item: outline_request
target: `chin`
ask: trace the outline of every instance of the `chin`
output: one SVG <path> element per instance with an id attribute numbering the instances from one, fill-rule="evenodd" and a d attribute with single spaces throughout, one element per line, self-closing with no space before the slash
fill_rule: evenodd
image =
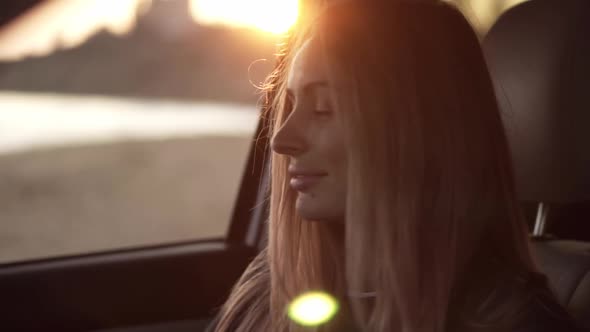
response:
<path id="1" fill-rule="evenodd" d="M 318 220 L 322 220 L 324 216 L 323 214 L 313 210 L 314 209 L 307 209 L 304 207 L 300 208 L 296 208 L 297 212 L 302 219 L 313 221 Z"/>
<path id="2" fill-rule="evenodd" d="M 344 211 L 340 211 L 333 208 L 336 204 L 330 201 L 325 201 L 316 195 L 300 193 L 295 204 L 295 209 L 301 218 L 311 221 L 318 221 L 325 222 L 340 221 L 344 221 Z"/>
<path id="3" fill-rule="evenodd" d="M 324 212 L 321 208 L 321 202 L 317 202 L 314 198 L 313 200 L 306 199 L 300 196 L 297 200 L 296 205 L 296 210 L 300 217 L 306 220 L 322 220 L 325 216 Z"/>
<path id="4" fill-rule="evenodd" d="M 340 220 L 341 218 L 334 216 L 336 215 L 333 211 L 329 211 L 324 207 L 328 204 L 322 204 L 322 202 L 316 199 L 312 201 L 303 199 L 300 197 L 296 203 L 296 210 L 300 217 L 308 221 L 316 221 L 327 222 L 335 220 Z"/>

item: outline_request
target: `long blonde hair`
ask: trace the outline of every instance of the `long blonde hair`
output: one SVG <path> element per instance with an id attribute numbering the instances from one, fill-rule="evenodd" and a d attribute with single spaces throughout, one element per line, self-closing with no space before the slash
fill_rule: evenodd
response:
<path id="1" fill-rule="evenodd" d="M 348 167 L 345 236 L 341 239 L 329 223 L 302 220 L 294 210 L 295 194 L 288 186 L 288 156 L 272 154 L 268 245 L 249 266 L 222 309 L 216 331 L 307 331 L 289 320 L 285 313 L 286 307 L 298 295 L 308 290 L 321 290 L 335 295 L 345 310 L 350 307 L 350 315 L 343 314 L 317 331 L 338 331 L 348 318 L 354 317 L 354 324 L 364 331 L 443 332 L 447 327 L 460 282 L 475 274 L 474 261 L 495 257 L 504 269 L 524 274 L 536 271 L 528 246 L 526 229 L 516 200 L 508 149 L 491 81 L 475 34 L 463 16 L 452 6 L 438 1 L 349 1 L 328 7 L 313 24 L 311 37 L 321 44 L 338 114 L 344 121 L 348 143 Z M 274 75 L 268 101 L 273 132 L 280 127 L 290 111 L 284 107 L 284 80 L 294 51 L 308 36 L 302 32 L 294 41 Z M 349 297 L 349 292 L 371 291 L 378 295 L 372 300 Z M 483 303 L 496 285 L 490 282 L 489 289 L 475 301 Z"/>

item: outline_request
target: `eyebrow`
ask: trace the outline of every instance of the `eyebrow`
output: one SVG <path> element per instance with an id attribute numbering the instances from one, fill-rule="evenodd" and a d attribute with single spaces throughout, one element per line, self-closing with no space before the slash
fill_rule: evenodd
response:
<path id="1" fill-rule="evenodd" d="M 317 89 L 323 87 L 328 87 L 328 82 L 326 81 L 311 81 L 313 82 L 306 83 L 302 88 L 303 93 L 305 94 L 309 94 L 312 90 Z M 293 90 L 288 88 L 287 89 L 287 94 L 292 96 L 293 94 Z"/>

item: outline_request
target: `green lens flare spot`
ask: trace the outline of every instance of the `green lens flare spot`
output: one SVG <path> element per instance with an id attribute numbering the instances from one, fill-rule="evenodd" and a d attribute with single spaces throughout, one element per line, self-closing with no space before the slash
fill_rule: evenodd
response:
<path id="1" fill-rule="evenodd" d="M 337 300 L 332 296 L 323 292 L 308 292 L 299 296 L 292 301 L 288 308 L 288 316 L 297 323 L 304 326 L 315 326 L 326 323 L 334 317 L 338 310 L 339 306 Z"/>

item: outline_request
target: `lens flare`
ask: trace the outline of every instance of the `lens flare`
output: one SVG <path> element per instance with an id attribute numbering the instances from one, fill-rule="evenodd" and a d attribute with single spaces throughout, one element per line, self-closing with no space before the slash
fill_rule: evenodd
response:
<path id="1" fill-rule="evenodd" d="M 298 0 L 251 0 L 247 1 L 243 0 L 191 0 L 190 5 L 190 10 L 193 17 L 197 22 L 204 24 L 221 24 L 242 27 L 254 27 L 261 30 L 277 34 L 285 33 L 296 22 L 298 15 L 299 4 Z"/>
<path id="2" fill-rule="evenodd" d="M 338 311 L 339 307 L 337 300 L 332 296 L 324 292 L 309 292 L 303 294 L 298 297 L 289 305 L 288 312 L 288 316 L 297 323 L 304 326 L 315 326 L 326 323 L 332 319 Z"/>

